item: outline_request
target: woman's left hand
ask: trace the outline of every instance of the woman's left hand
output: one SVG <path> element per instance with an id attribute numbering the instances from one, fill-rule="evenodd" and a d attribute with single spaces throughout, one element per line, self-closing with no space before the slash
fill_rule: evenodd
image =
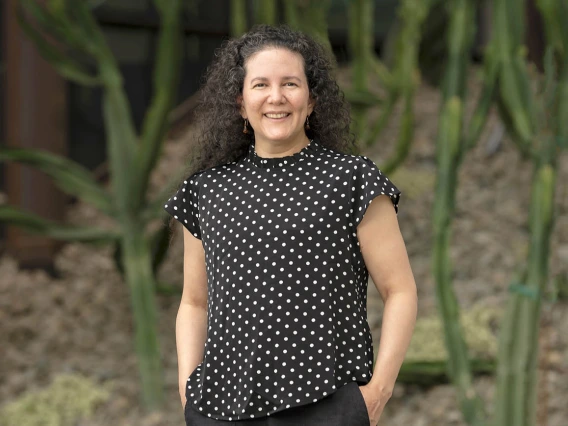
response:
<path id="1" fill-rule="evenodd" d="M 366 404 L 370 422 L 370 426 L 375 426 L 379 420 L 381 416 L 385 406 L 388 399 L 383 397 L 375 390 L 367 385 L 358 386 L 362 394 Z"/>

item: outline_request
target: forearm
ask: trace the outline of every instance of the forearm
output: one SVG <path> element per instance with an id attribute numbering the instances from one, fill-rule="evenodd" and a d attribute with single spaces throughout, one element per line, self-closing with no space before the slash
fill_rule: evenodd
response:
<path id="1" fill-rule="evenodd" d="M 182 302 L 178 311 L 176 322 L 176 340 L 178 363 L 179 385 L 179 390 L 182 403 L 185 401 L 185 388 L 187 379 L 193 370 L 202 362 L 204 354 L 204 346 L 207 334 L 207 317 L 206 308 L 192 305 Z"/>
<path id="2" fill-rule="evenodd" d="M 416 320 L 417 310 L 417 292 L 405 291 L 390 294 L 385 302 L 381 331 L 380 343 L 372 377 L 369 384 L 383 397 L 390 398 L 399 372 L 411 339 Z"/>

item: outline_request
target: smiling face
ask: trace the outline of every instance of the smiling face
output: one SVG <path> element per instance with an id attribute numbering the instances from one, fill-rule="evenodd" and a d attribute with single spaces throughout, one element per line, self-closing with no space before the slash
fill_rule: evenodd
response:
<path id="1" fill-rule="evenodd" d="M 288 144 L 292 145 L 301 143 L 302 139 L 307 139 L 304 129 L 306 117 L 313 112 L 314 102 L 310 97 L 307 80 L 304 70 L 303 59 L 301 55 L 284 48 L 269 48 L 253 54 L 245 63 L 245 76 L 242 94 L 238 101 L 241 106 L 241 114 L 243 118 L 247 118 L 255 133 L 255 143 L 268 144 Z"/>

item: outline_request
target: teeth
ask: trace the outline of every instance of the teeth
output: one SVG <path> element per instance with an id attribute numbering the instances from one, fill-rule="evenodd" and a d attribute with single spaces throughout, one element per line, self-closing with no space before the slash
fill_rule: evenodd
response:
<path id="1" fill-rule="evenodd" d="M 287 116 L 289 114 L 285 113 L 281 113 L 279 114 L 264 114 L 269 118 L 282 118 Z"/>

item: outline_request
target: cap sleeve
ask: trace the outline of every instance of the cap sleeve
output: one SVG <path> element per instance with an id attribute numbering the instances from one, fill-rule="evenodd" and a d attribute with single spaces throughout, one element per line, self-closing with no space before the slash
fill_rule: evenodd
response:
<path id="1" fill-rule="evenodd" d="M 362 220 L 367 209 L 371 202 L 378 196 L 384 194 L 389 196 L 393 204 L 396 214 L 398 214 L 398 208 L 401 192 L 394 184 L 376 165 L 372 160 L 364 156 L 359 156 L 361 161 L 357 162 L 356 169 L 353 175 L 352 188 L 353 218 L 353 222 L 356 228 Z"/>
<path id="2" fill-rule="evenodd" d="M 199 222 L 199 180 L 197 174 L 194 174 L 185 179 L 175 194 L 170 197 L 164 206 L 164 209 L 184 226 L 195 238 L 202 239 Z"/>

